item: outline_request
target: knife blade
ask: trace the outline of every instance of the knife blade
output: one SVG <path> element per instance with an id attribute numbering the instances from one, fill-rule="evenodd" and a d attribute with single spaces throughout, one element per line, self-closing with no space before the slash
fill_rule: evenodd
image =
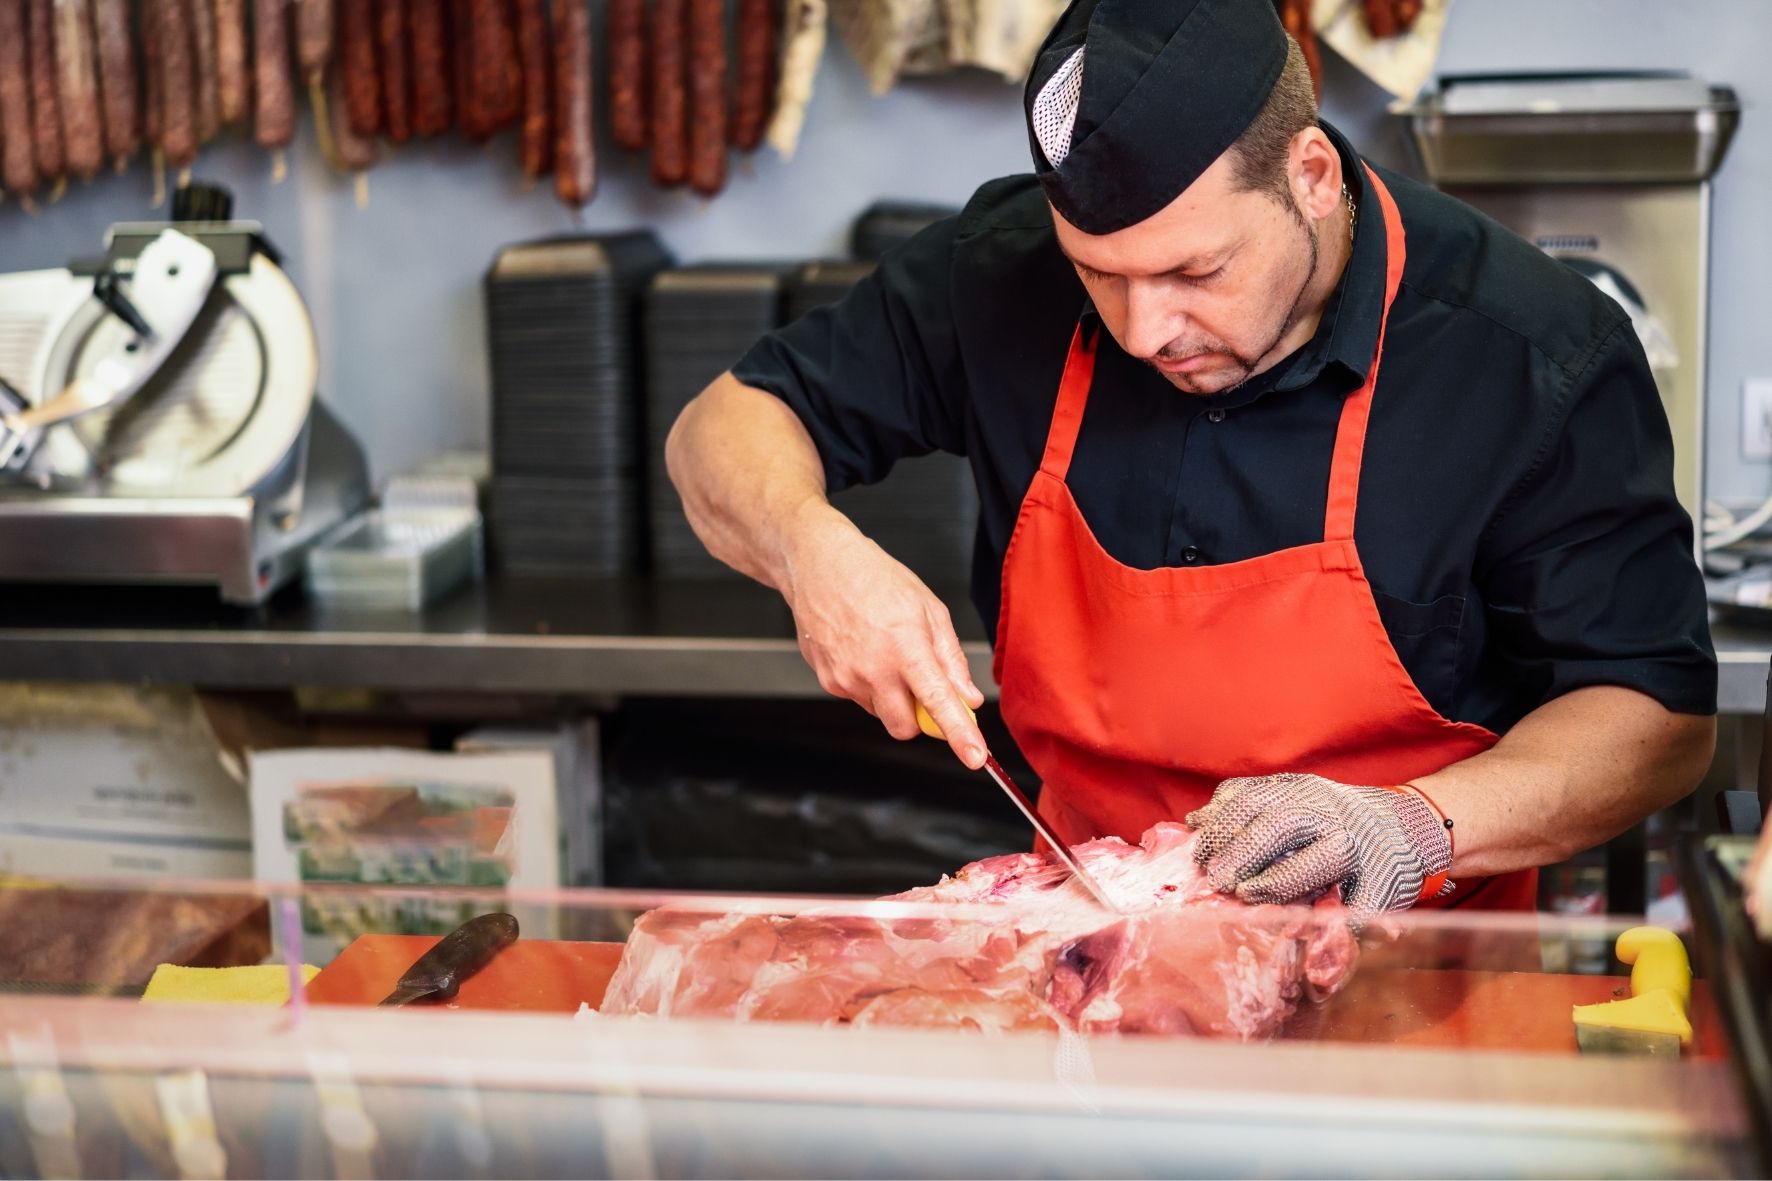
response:
<path id="1" fill-rule="evenodd" d="M 1017 786 L 995 757 L 986 750 L 985 771 L 1012 801 L 1056 856 L 1071 872 L 1073 876 L 1093 897 L 1104 908 L 1117 913 L 1124 913 L 1075 856 L 1049 823 L 1039 813 L 1031 801 Z M 920 702 L 915 709 L 920 729 L 926 734 L 937 739 L 946 738 L 941 729 Z"/>
<path id="2" fill-rule="evenodd" d="M 400 1006 L 416 1003 L 445 1003 L 456 996 L 463 982 L 481 969 L 505 948 L 516 942 L 519 932 L 517 919 L 509 913 L 490 913 L 471 919 L 448 934 L 422 956 L 403 974 L 392 992 L 380 1002 L 380 1006 Z"/>

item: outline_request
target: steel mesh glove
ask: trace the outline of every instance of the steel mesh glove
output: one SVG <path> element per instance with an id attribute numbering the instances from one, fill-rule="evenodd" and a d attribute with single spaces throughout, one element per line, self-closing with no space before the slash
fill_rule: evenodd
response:
<path id="1" fill-rule="evenodd" d="M 1214 887 L 1251 903 L 1281 903 L 1307 897 L 1340 882 L 1343 902 L 1353 911 L 1369 913 L 1410 907 L 1423 896 L 1424 883 L 1449 869 L 1453 851 L 1448 825 L 1414 789 L 1350 786 L 1312 774 L 1286 774 L 1225 780 L 1206 806 L 1186 816 L 1185 823 L 1200 833 L 1193 853 Z M 1449 881 L 1435 893 L 1450 892 Z"/>

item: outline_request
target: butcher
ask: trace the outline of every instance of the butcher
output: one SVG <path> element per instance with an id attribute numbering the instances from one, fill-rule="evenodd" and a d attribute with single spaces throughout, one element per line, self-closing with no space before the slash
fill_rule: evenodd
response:
<path id="1" fill-rule="evenodd" d="M 1368 162 L 1318 114 L 1306 61 L 1265 0 L 1075 0 L 1045 41 L 1024 90 L 1033 172 L 985 183 L 961 212 L 894 251 L 842 301 L 768 335 L 691 403 L 670 432 L 667 462 L 692 524 L 714 556 L 781 592 L 794 613 L 801 649 L 825 689 L 869 709 L 895 738 L 914 737 L 921 702 L 968 767 L 980 767 L 987 747 L 968 710 L 982 703 L 943 602 L 828 502 L 831 492 L 884 478 L 898 459 L 941 450 L 968 458 L 981 499 L 972 598 L 992 635 L 1003 719 L 1043 785 L 1038 806 L 1064 840 L 1139 836 L 1158 821 L 1185 820 L 1212 886 L 1255 903 L 1317 898 L 1332 889 L 1369 912 L 1421 905 L 1532 909 L 1538 868 L 1605 841 L 1692 790 L 1713 755 L 1716 669 L 1689 518 L 1674 497 L 1671 431 L 1628 314 L 1583 277 L 1460 202 Z"/>

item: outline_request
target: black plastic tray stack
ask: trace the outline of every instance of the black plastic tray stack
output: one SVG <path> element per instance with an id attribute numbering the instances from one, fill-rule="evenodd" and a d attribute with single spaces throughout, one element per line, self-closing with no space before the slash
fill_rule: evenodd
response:
<path id="1" fill-rule="evenodd" d="M 969 579 L 978 511 L 976 488 L 968 462 L 945 453 L 900 460 L 881 483 L 847 489 L 832 497 L 832 504 L 850 517 L 863 532 L 929 584 L 938 587 L 963 587 Z"/>
<path id="2" fill-rule="evenodd" d="M 954 207 L 887 200 L 874 203 L 857 218 L 851 229 L 851 253 L 855 258 L 877 260 L 887 252 L 903 244 L 930 225 L 962 211 Z"/>
<path id="3" fill-rule="evenodd" d="M 876 264 L 871 261 L 841 260 L 819 260 L 803 264 L 789 280 L 784 309 L 784 323 L 791 323 L 815 308 L 840 301 L 856 283 L 873 272 Z"/>
<path id="4" fill-rule="evenodd" d="M 741 577 L 708 553 L 690 527 L 664 465 L 663 448 L 670 427 L 685 405 L 745 354 L 756 340 L 780 324 L 787 266 L 768 264 L 701 265 L 661 272 L 652 281 L 645 297 L 647 470 L 652 570 L 660 576 L 688 578 Z"/>
<path id="5" fill-rule="evenodd" d="M 636 311 L 641 292 L 672 259 L 651 233 L 636 233 L 562 238 L 510 246 L 499 253 L 484 283 L 492 383 L 492 473 L 490 543 L 493 560 L 506 569 L 614 575 L 639 570 L 643 553 L 642 408 Z"/>
<path id="6" fill-rule="evenodd" d="M 969 581 L 978 507 L 977 491 L 968 462 L 958 456 L 934 454 L 898 462 L 886 479 L 877 484 L 846 489 L 832 497 L 832 504 L 848 515 L 860 529 L 927 582 L 937 586 L 963 586 Z M 789 285 L 787 308 L 790 320 L 843 297 L 854 284 L 873 271 L 874 263 L 862 261 L 819 261 L 802 266 Z"/>

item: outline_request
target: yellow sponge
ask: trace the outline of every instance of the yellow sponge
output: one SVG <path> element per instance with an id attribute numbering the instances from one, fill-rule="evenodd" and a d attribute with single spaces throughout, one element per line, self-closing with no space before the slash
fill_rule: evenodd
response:
<path id="1" fill-rule="evenodd" d="M 285 965 L 263 965 L 227 968 L 194 968 L 162 963 L 158 965 L 143 994 L 143 1001 L 280 1005 L 288 1003 L 290 995 L 288 970 Z M 304 964 L 301 970 L 304 985 L 320 972 L 318 967 Z"/>
<path id="2" fill-rule="evenodd" d="M 1574 1007 L 1574 1021 L 1579 1030 L 1583 1027 L 1619 1032 L 1643 1034 L 1677 1036 L 1682 1045 L 1690 1045 L 1692 1038 L 1691 1026 L 1677 999 L 1666 989 L 1659 988 L 1630 998 L 1611 1002 Z"/>

